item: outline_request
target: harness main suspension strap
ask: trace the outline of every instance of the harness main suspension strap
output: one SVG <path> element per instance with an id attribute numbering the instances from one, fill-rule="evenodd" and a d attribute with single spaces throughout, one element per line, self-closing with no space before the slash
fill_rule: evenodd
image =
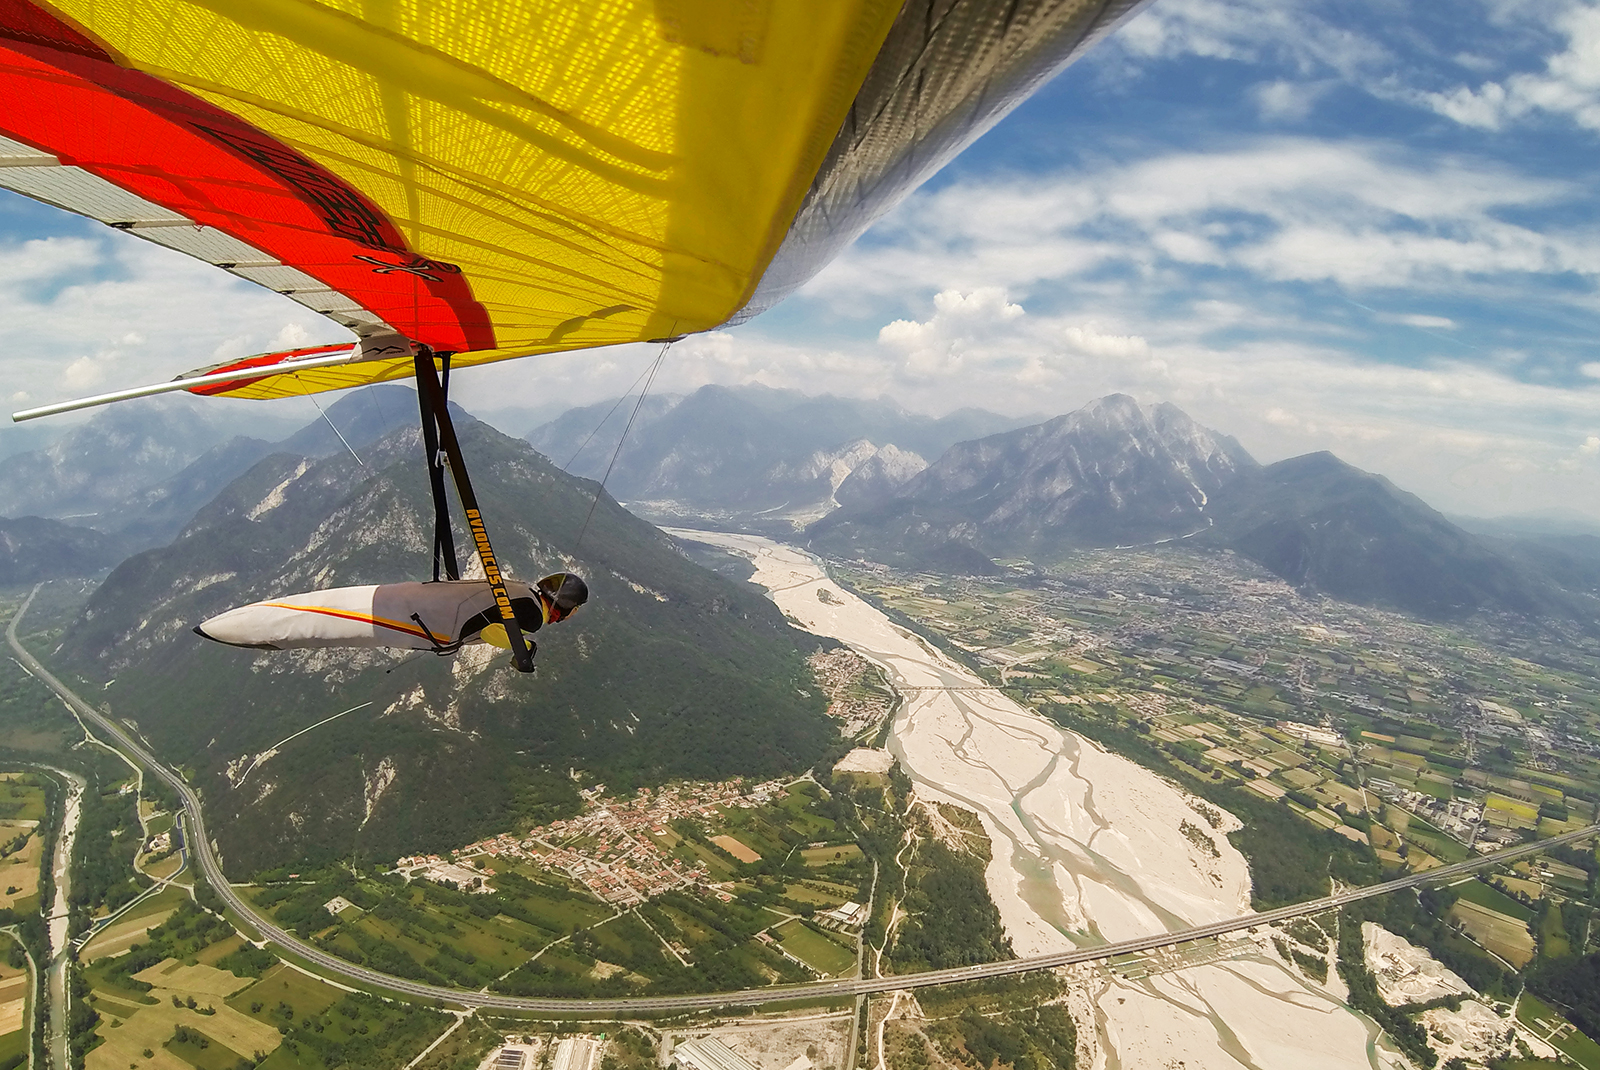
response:
<path id="1" fill-rule="evenodd" d="M 446 495 L 443 458 L 440 449 L 437 420 L 427 392 L 422 386 L 423 373 L 420 365 L 426 358 L 419 352 L 415 358 L 418 363 L 418 393 L 422 436 L 434 508 L 435 524 L 433 555 L 433 579 L 436 583 L 441 577 L 441 564 L 446 578 L 456 581 L 461 577 L 449 517 L 448 501 Z M 448 356 L 444 356 L 445 380 L 439 391 L 447 400 L 448 382 Z M 432 372 L 432 361 L 428 359 L 428 373 Z"/>
<path id="2" fill-rule="evenodd" d="M 436 428 L 439 446 L 448 462 L 465 515 L 511 649 L 514 664 L 518 671 L 528 673 L 534 672 L 533 658 L 527 642 L 516 620 L 514 609 L 485 527 L 449 413 L 444 391 L 434 367 L 434 353 L 426 347 L 418 346 L 415 357 L 416 379 L 424 411 L 430 413 Z M 425 443 L 428 419 L 423 420 Z M 441 493 L 436 495 L 436 501 L 443 501 Z"/>

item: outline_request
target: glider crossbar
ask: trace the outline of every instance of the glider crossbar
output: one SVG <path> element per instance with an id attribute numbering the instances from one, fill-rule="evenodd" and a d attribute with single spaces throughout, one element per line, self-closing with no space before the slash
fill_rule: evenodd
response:
<path id="1" fill-rule="evenodd" d="M 231 370 L 219 373 L 181 378 L 160 383 L 126 389 L 19 411 L 12 414 L 11 421 L 19 423 L 38 418 L 150 396 L 190 390 L 196 387 L 283 375 L 292 375 L 298 372 L 352 364 L 352 352 L 344 352 L 329 356 L 304 359 L 258 369 Z"/>
<path id="2" fill-rule="evenodd" d="M 439 447 L 443 452 L 450 468 L 474 544 L 477 550 L 510 646 L 514 664 L 519 672 L 530 673 L 534 671 L 532 654 L 520 628 L 480 511 L 448 409 L 448 403 L 435 366 L 433 351 L 418 345 L 415 356 L 416 378 L 419 391 L 436 427 Z M 424 437 L 428 420 L 424 419 Z M 430 458 L 430 466 L 437 462 Z"/>

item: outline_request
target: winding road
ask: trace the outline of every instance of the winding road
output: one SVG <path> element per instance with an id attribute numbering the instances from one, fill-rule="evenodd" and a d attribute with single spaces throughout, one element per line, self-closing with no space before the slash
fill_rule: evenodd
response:
<path id="1" fill-rule="evenodd" d="M 158 760 L 129 733 L 69 690 L 18 642 L 15 628 L 33 598 L 30 594 L 7 629 L 7 640 L 22 663 L 86 721 L 109 735 L 117 747 L 173 788 L 186 811 L 188 844 L 200 872 L 226 905 L 269 941 L 331 975 L 395 996 L 413 1000 L 440 1001 L 462 1007 L 612 1016 L 649 1011 L 706 1010 L 888 992 L 1025 973 L 1172 946 L 1319 913 L 1362 900 L 1457 877 L 1600 834 L 1600 824 L 1429 871 L 1269 911 L 1249 914 L 1183 929 L 1067 951 L 963 967 L 876 978 L 835 980 L 719 993 L 602 999 L 527 998 L 442 987 L 391 976 L 348 962 L 294 936 L 254 910 L 227 882 L 205 830 L 200 799 L 185 780 Z"/>

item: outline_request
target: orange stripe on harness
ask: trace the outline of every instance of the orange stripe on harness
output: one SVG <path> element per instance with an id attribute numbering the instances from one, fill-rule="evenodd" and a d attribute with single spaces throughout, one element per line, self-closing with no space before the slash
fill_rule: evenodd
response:
<path id="1" fill-rule="evenodd" d="M 453 641 L 450 636 L 437 636 L 429 629 L 425 631 L 404 623 L 326 607 L 316 607 L 276 603 L 260 603 L 265 607 L 312 613 L 361 622 L 397 631 L 438 644 L 445 644 Z"/>

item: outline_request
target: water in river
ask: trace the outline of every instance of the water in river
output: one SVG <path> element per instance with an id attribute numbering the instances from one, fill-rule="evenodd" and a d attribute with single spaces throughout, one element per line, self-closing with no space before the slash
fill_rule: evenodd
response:
<path id="1" fill-rule="evenodd" d="M 904 697 L 888 743 L 923 797 L 956 803 L 978 814 L 995 847 L 986 881 L 1017 954 L 1026 955 L 1121 939 L 1237 915 L 1249 909 L 1248 867 L 1224 834 L 1238 823 L 1225 813 L 1218 828 L 1172 784 L 1025 709 L 866 603 L 831 583 L 817 561 L 801 551 L 753 536 L 682 531 L 674 534 L 718 545 L 751 558 L 759 582 L 789 617 L 810 631 L 842 641 L 881 667 Z M 1099 968 L 1080 972 L 1071 1002 L 1079 1021 L 1085 1066 L 1275 1070 L 1380 1070 L 1403 1063 L 1375 1041 L 1377 1030 L 1339 1001 L 1337 980 L 1318 986 L 1284 963 L 1264 943 L 1236 948 L 1217 961 L 1178 967 L 1178 962 L 1125 977 Z"/>

